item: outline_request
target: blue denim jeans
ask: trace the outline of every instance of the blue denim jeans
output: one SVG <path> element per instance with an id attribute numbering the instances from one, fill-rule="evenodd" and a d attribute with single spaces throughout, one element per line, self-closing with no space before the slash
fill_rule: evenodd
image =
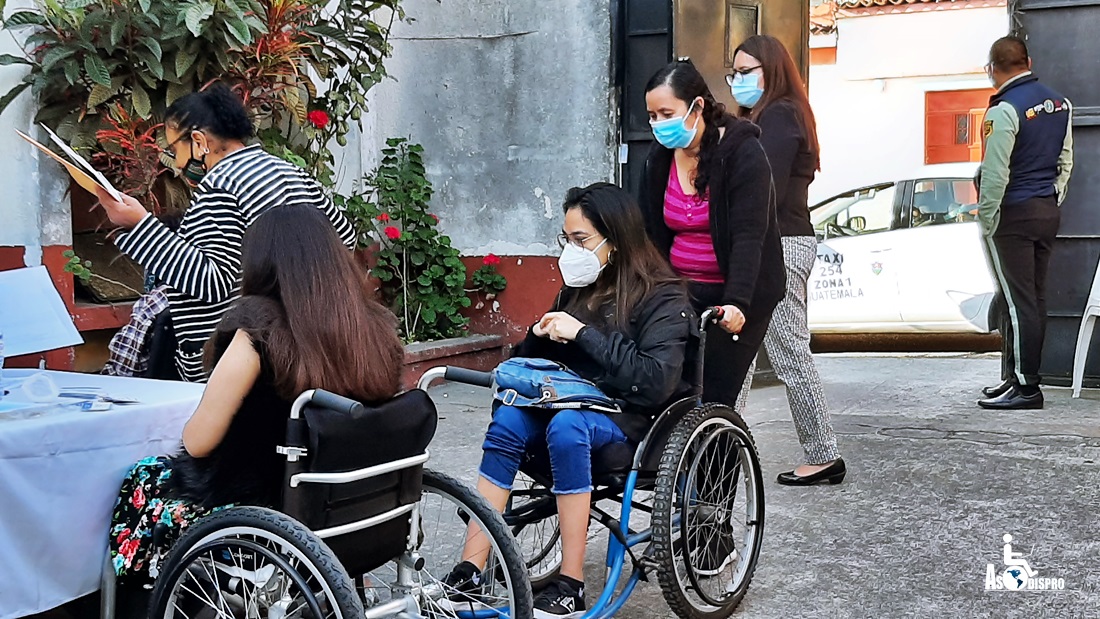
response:
<path id="1" fill-rule="evenodd" d="M 483 445 L 484 454 L 479 473 L 491 483 L 505 489 L 511 489 L 524 455 L 535 449 L 549 449 L 554 487 L 550 490 L 555 494 L 579 494 L 593 491 L 591 452 L 616 442 L 627 442 L 627 437 L 608 415 L 592 411 L 574 410 L 549 411 L 542 409 L 523 409 L 511 406 L 500 405 L 495 412 Z"/>

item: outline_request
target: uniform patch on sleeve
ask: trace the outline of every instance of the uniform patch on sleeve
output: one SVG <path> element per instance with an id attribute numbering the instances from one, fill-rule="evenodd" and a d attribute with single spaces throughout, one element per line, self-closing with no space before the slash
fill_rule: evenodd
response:
<path id="1" fill-rule="evenodd" d="M 983 124 L 983 138 L 987 138 L 991 135 L 993 131 L 994 123 L 992 120 L 985 120 Z"/>

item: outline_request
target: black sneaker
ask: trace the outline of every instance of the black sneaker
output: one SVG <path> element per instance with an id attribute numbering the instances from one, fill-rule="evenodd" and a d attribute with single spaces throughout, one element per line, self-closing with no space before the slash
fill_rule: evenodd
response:
<path id="1" fill-rule="evenodd" d="M 483 575 L 480 568 L 467 561 L 463 561 L 455 566 L 452 570 L 443 580 L 444 592 L 446 599 L 439 601 L 445 608 L 456 611 L 463 610 L 473 611 L 489 607 L 482 600 Z"/>
<path id="2" fill-rule="evenodd" d="M 732 563 L 736 556 L 736 549 L 732 528 L 720 527 L 715 531 L 711 531 L 700 547 L 691 549 L 691 566 L 697 575 L 706 576 L 714 576 L 719 574 Z"/>
<path id="3" fill-rule="evenodd" d="M 552 582 L 534 598 L 534 618 L 539 619 L 568 619 L 580 617 L 586 612 L 583 587 L 576 588 L 560 579 Z"/>

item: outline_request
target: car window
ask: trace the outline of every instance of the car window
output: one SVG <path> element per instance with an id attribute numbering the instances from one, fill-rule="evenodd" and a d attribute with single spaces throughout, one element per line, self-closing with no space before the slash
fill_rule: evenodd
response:
<path id="1" fill-rule="evenodd" d="M 894 204 L 897 186 L 890 184 L 860 190 L 837 197 L 830 201 L 820 205 L 811 211 L 811 222 L 820 238 L 833 238 L 843 236 L 855 236 L 889 230 L 894 219 Z"/>
<path id="2" fill-rule="evenodd" d="M 965 222 L 975 220 L 977 192 L 971 179 L 928 179 L 917 181 L 914 185 L 914 192 L 909 221 L 911 227 L 922 227 Z"/>

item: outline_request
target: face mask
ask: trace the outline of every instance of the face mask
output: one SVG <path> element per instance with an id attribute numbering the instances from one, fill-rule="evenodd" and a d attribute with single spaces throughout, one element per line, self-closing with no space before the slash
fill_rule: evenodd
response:
<path id="1" fill-rule="evenodd" d="M 190 186 L 194 188 L 198 185 L 205 175 L 207 171 L 207 167 L 205 161 L 206 154 L 204 153 L 200 159 L 195 158 L 194 153 L 194 144 L 192 141 L 191 146 L 191 156 L 187 163 L 183 169 L 181 175 Z"/>
<path id="2" fill-rule="evenodd" d="M 597 252 L 608 240 L 604 239 L 593 251 L 571 243 L 566 244 L 558 261 L 558 266 L 563 278 L 564 284 L 569 287 L 580 288 L 590 285 L 595 282 L 605 266 L 601 264 Z"/>
<path id="3" fill-rule="evenodd" d="M 691 129 L 686 128 L 686 119 L 691 113 L 694 106 L 694 100 L 684 116 L 671 118 L 664 120 L 650 123 L 654 135 L 657 141 L 663 146 L 670 149 L 685 148 L 689 146 L 695 138 L 697 132 L 698 118 Z"/>
<path id="4" fill-rule="evenodd" d="M 747 108 L 751 108 L 757 104 L 764 93 L 763 89 L 759 87 L 759 76 L 755 74 L 742 74 L 736 78 L 731 86 L 731 94 L 739 105 Z"/>

